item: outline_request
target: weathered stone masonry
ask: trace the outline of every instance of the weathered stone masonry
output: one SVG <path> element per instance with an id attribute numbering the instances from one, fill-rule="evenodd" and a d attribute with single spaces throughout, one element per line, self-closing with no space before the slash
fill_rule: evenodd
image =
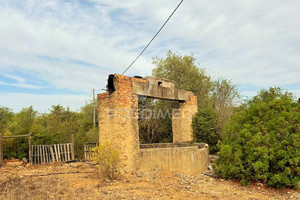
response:
<path id="1" fill-rule="evenodd" d="M 119 148 L 122 155 L 125 160 L 126 165 L 126 169 L 130 171 L 135 170 L 138 156 L 139 152 L 139 142 L 138 125 L 135 119 L 127 115 L 127 112 L 138 108 L 138 96 L 132 93 L 132 88 L 131 81 L 130 77 L 124 76 L 120 76 L 116 75 L 115 77 L 114 86 L 116 90 L 112 93 L 108 92 L 102 94 L 98 94 L 98 103 L 99 111 L 98 109 L 99 131 L 99 139 L 100 143 L 106 141 L 112 141 Z"/>
<path id="2" fill-rule="evenodd" d="M 179 102 L 179 110 L 172 115 L 173 135 L 173 142 L 176 143 L 190 142 L 192 139 L 192 128 L 191 126 L 193 114 L 197 112 L 197 98 L 192 92 L 176 89 L 172 81 L 165 79 L 151 77 L 141 78 L 130 77 L 122 75 L 115 74 L 109 76 L 108 84 L 106 93 L 98 94 L 98 110 L 99 132 L 99 142 L 112 141 L 120 151 L 124 160 L 126 166 L 125 170 L 129 172 L 138 170 L 140 168 L 146 170 L 151 170 L 152 166 L 160 168 L 160 163 L 157 162 L 163 154 L 159 151 L 144 149 L 140 150 L 138 127 L 138 96 L 143 96 L 160 99 L 174 100 Z M 186 155 L 183 162 L 190 162 L 189 165 L 197 165 L 201 162 L 206 165 L 206 157 L 201 156 L 202 161 L 186 158 Z M 168 155 L 164 160 L 169 159 L 173 161 L 178 153 L 183 151 L 179 149 L 171 148 Z M 148 165 L 142 161 L 146 158 L 151 163 L 149 151 L 151 151 L 151 158 L 155 155 L 155 165 Z M 199 153 L 193 153 L 196 147 L 185 147 L 185 152 L 192 152 L 191 157 L 196 157 Z M 198 173 L 199 170 L 193 170 L 197 166 L 193 166 L 188 170 L 190 174 Z M 177 168 L 173 166 L 169 170 L 176 170 Z M 172 163 L 170 160 L 166 163 Z M 162 163 L 162 167 L 166 165 Z M 164 168 L 163 170 L 167 170 L 165 166 Z M 149 166 L 148 168 L 144 166 Z"/>

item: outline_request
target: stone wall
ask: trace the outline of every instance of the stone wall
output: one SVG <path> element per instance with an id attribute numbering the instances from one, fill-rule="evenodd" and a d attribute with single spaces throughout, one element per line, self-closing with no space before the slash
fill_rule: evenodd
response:
<path id="1" fill-rule="evenodd" d="M 118 81 L 115 82 L 116 91 L 112 93 L 107 92 L 102 94 L 98 94 L 98 112 L 99 134 L 99 143 L 102 143 L 106 141 L 113 142 L 116 147 L 120 150 L 125 166 L 126 164 L 125 171 L 134 171 L 137 165 L 136 164 L 139 159 L 138 157 L 139 153 L 139 143 L 138 126 L 137 115 L 138 101 L 137 96 L 132 93 L 131 81 L 129 77 L 125 76 L 116 76 L 115 77 Z"/>
<path id="2" fill-rule="evenodd" d="M 140 144 L 140 149 L 158 148 L 169 148 L 182 147 L 186 147 L 195 146 L 199 148 L 200 149 L 206 147 L 204 148 L 208 148 L 208 145 L 205 143 L 152 143 L 150 144 Z"/>
<path id="3" fill-rule="evenodd" d="M 188 142 L 192 141 L 193 137 L 192 122 L 193 116 L 197 111 L 198 110 L 197 103 L 197 97 L 193 95 L 190 95 L 188 100 L 184 102 L 180 102 L 179 104 L 179 108 L 172 116 L 172 123 L 173 139 L 173 143 L 177 143 Z"/>
<path id="4" fill-rule="evenodd" d="M 173 142 L 189 142 L 193 139 L 192 130 L 192 117 L 197 111 L 197 99 L 192 92 L 176 89 L 173 82 L 169 80 L 154 77 L 138 78 L 115 74 L 116 75 L 110 75 L 107 88 L 107 92 L 98 95 L 98 107 L 99 143 L 108 142 L 113 142 L 116 148 L 120 150 L 123 161 L 125 165 L 125 171 L 130 172 L 136 171 L 139 168 L 146 170 L 147 169 L 161 168 L 163 170 L 168 170 L 175 171 L 179 173 L 192 174 L 199 173 L 204 170 L 207 162 L 208 152 L 206 147 L 198 149 L 199 146 L 186 146 L 166 148 L 162 148 L 140 149 L 138 126 L 138 96 L 140 95 L 153 98 L 174 100 L 179 102 L 179 108 L 174 114 L 172 111 L 173 138 Z"/>
<path id="5" fill-rule="evenodd" d="M 157 148 L 141 149 L 141 154 L 139 171 L 145 172 L 154 170 L 174 172 L 175 173 L 189 175 L 196 175 L 202 172 L 207 169 L 207 166 L 209 158 L 208 148 L 206 147 L 200 149 L 196 146 L 191 146 L 189 147 L 184 147 L 162 148 Z"/>

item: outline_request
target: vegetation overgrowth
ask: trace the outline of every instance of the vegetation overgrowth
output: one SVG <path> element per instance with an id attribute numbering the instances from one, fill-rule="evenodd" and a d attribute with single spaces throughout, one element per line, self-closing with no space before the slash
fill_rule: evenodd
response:
<path id="1" fill-rule="evenodd" d="M 220 156 L 215 165 L 216 172 L 225 178 L 232 179 L 240 179 L 243 184 L 248 184 L 252 182 L 259 181 L 275 187 L 280 188 L 288 186 L 293 187 L 300 188 L 300 103 L 295 100 L 292 94 L 285 92 L 279 88 L 271 88 L 268 90 L 262 90 L 258 95 L 242 106 L 241 110 L 236 112 L 230 120 L 225 131 L 224 136 L 218 145 L 219 149 L 218 155 Z"/>
<path id="2" fill-rule="evenodd" d="M 153 62 L 155 66 L 152 72 L 152 76 L 173 80 L 176 88 L 194 92 L 198 99 L 198 111 L 194 116 L 192 125 L 194 137 L 193 142 L 204 142 L 209 144 L 211 153 L 218 153 L 219 157 L 214 168 L 218 174 L 227 179 L 236 179 L 241 180 L 242 184 L 247 184 L 257 181 L 263 182 L 273 187 L 294 187 L 299 188 L 300 180 L 300 100 L 296 101 L 293 95 L 279 88 L 272 88 L 260 91 L 256 96 L 243 103 L 237 87 L 230 80 L 224 79 L 215 80 L 207 74 L 205 70 L 197 65 L 193 54 L 184 56 L 169 51 L 165 58 L 154 57 Z M 75 133 L 75 153 L 77 158 L 83 158 L 83 143 L 98 141 L 98 128 L 93 123 L 93 111 L 95 104 L 89 101 L 78 111 L 74 112 L 60 105 L 52 106 L 48 113 L 40 113 L 34 110 L 32 106 L 24 109 L 17 113 L 13 113 L 9 108 L 0 107 L 0 131 L 5 135 L 16 135 L 32 133 L 33 137 L 33 144 L 49 144 L 70 142 L 71 133 Z M 139 118 L 140 143 L 172 142 L 172 121 L 170 115 L 160 115 L 159 117 Z M 21 158 L 28 156 L 28 146 L 27 139 L 4 139 L 4 158 Z M 139 107 L 141 111 L 150 109 L 155 112 L 172 113 L 172 108 L 178 108 L 178 102 L 139 98 Z M 100 157 L 111 160 L 104 155 L 110 155 L 107 149 L 114 150 L 107 145 L 93 150 L 98 155 L 98 161 L 100 165 Z M 117 158 L 118 153 L 113 151 L 113 157 Z M 114 176 L 110 171 L 110 177 Z"/>
<path id="3" fill-rule="evenodd" d="M 92 158 L 93 162 L 99 166 L 101 176 L 108 179 L 113 180 L 117 179 L 120 175 L 121 171 L 122 170 L 124 166 L 123 166 L 121 157 L 120 152 L 116 147 L 111 141 L 107 142 L 101 143 L 96 147 L 92 149 Z"/>
<path id="4" fill-rule="evenodd" d="M 98 142 L 98 134 L 97 127 L 94 126 L 93 121 L 93 103 L 88 103 L 77 112 L 71 111 L 68 108 L 64 108 L 63 106 L 59 105 L 52 106 L 49 113 L 40 113 L 34 110 L 32 106 L 22 109 L 19 113 L 14 113 L 8 108 L 4 107 L 0 107 L 0 130 L 4 136 L 15 135 L 21 135 L 30 133 L 33 135 L 32 140 L 32 144 L 48 144 L 71 143 L 71 133 L 74 133 L 75 137 L 75 154 L 77 158 L 83 158 L 83 147 L 85 142 Z M 3 140 L 4 158 L 19 158 L 28 157 L 28 138 L 18 138 L 16 139 L 7 139 Z"/>

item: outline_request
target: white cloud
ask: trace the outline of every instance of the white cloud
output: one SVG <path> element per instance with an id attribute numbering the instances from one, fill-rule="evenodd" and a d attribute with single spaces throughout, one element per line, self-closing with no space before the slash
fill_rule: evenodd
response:
<path id="1" fill-rule="evenodd" d="M 118 38 L 112 38 L 103 37 L 101 30 L 93 30 L 93 25 L 84 27 L 84 31 L 77 28 L 84 24 L 74 22 L 69 23 L 65 22 L 59 22 L 58 19 L 46 18 L 42 21 L 37 19 L 33 20 L 19 11 L 11 10 L 9 7 L 0 14 L 0 27 L 5 27 L 0 34 L 0 41 L 2 48 L 0 46 L 1 57 L 0 66 L 18 66 L 16 68 L 38 73 L 40 77 L 49 82 L 57 88 L 65 88 L 86 91 L 94 87 L 104 87 L 106 78 L 109 73 L 121 73 L 124 68 L 134 59 L 137 53 L 131 53 L 113 46 L 114 40 L 118 41 Z M 142 71 L 151 72 L 142 68 L 146 66 L 151 66 L 149 59 L 147 63 L 143 57 L 137 63 L 143 67 L 136 69 L 142 74 L 147 74 Z M 77 60 L 97 65 L 99 68 L 92 68 L 72 63 L 70 60 Z M 47 60 L 39 58 L 40 55 L 56 59 L 53 60 Z M 11 24 L 16 24 L 16 26 L 11 26 Z M 54 60 L 59 58 L 59 62 Z M 150 67 L 145 68 L 150 69 Z"/>
<path id="2" fill-rule="evenodd" d="M 252 97 L 257 95 L 258 93 L 258 91 L 250 91 L 244 90 L 246 91 L 242 91 L 241 94 L 244 98 L 252 98 Z M 287 90 L 286 88 L 282 88 L 286 91 L 286 90 L 291 93 L 293 94 L 296 99 L 300 98 L 300 90 L 298 89 L 291 89 Z"/>
<path id="3" fill-rule="evenodd" d="M 105 87 L 107 75 L 111 73 L 121 73 L 131 62 L 148 42 L 179 2 L 171 1 L 142 1 L 138 0 L 120 1 L 98 0 L 78 1 L 73 0 L 67 1 L 51 0 L 19 1 L 0 1 L 0 73 L 19 82 L 18 87 L 39 87 L 27 84 L 25 78 L 10 74 L 17 69 L 33 75 L 59 89 L 69 89 L 79 91 L 89 91 L 93 88 L 100 89 Z M 190 0 L 184 2 L 147 50 L 127 73 L 129 75 L 149 75 L 153 66 L 150 59 L 154 56 L 164 57 L 168 49 L 185 54 L 194 53 L 201 67 L 205 67 L 212 76 L 232 79 L 236 84 L 249 84 L 256 88 L 275 86 L 300 85 L 300 66 L 300 42 L 299 38 L 300 32 L 300 6 L 297 1 L 271 0 L 262 1 L 254 0 L 226 1 Z M 88 63 L 94 66 L 85 66 L 75 61 Z"/>
<path id="4" fill-rule="evenodd" d="M 10 79 L 12 79 L 18 82 L 21 82 L 22 83 L 26 81 L 24 78 L 17 76 L 4 73 L 0 73 L 0 75 L 4 76 Z"/>
<path id="5" fill-rule="evenodd" d="M 300 89 L 293 89 L 288 91 L 294 94 L 296 98 L 300 98 Z"/>
<path id="6" fill-rule="evenodd" d="M 2 81 L 0 81 L 0 85 L 9 86 L 21 88 L 30 89 L 40 89 L 40 87 L 34 85 L 23 83 L 6 83 Z"/>

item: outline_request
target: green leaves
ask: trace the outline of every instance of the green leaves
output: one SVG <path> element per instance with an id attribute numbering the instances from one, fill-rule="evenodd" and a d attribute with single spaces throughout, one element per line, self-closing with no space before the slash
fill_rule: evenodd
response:
<path id="1" fill-rule="evenodd" d="M 125 165 L 121 162 L 125 159 L 122 160 L 120 152 L 116 147 L 117 145 L 113 144 L 112 140 L 111 142 L 106 142 L 102 143 L 98 146 L 92 149 L 92 160 L 95 164 L 99 165 L 100 170 L 100 174 L 112 180 L 117 179 L 120 174 L 120 173 L 124 166 Z"/>
<path id="2" fill-rule="evenodd" d="M 80 112 L 73 112 L 66 108 L 60 105 L 53 106 L 49 113 L 39 113 L 31 107 L 25 108 L 14 115 L 8 108 L 0 108 L 0 131 L 2 131 L 6 134 L 18 135 L 32 133 L 33 135 L 39 137 L 33 137 L 33 144 L 49 144 L 70 142 L 71 137 L 71 133 L 75 133 L 75 152 L 76 156 L 81 157 L 83 156 L 83 146 L 85 142 L 98 142 L 98 132 L 97 128 L 93 126 L 93 103 L 87 104 L 82 108 Z M 27 156 L 28 152 L 28 144 L 27 139 L 22 138 L 18 139 L 6 139 L 4 142 L 4 157 L 8 158 L 12 157 L 17 158 L 22 158 Z"/>
<path id="3" fill-rule="evenodd" d="M 269 91 L 262 91 L 244 106 L 245 109 L 235 114 L 226 128 L 226 134 L 222 142 L 217 145 L 220 149 L 218 154 L 220 157 L 216 163 L 215 169 L 220 175 L 226 178 L 236 178 L 242 180 L 242 184 L 246 184 L 253 181 L 261 181 L 265 182 L 270 186 L 278 187 L 279 188 L 288 186 L 299 187 L 300 175 L 299 177 L 298 167 L 300 164 L 300 133 L 298 129 L 300 121 L 300 104 L 295 102 L 291 94 L 283 91 L 279 88 L 270 88 Z M 231 161 L 234 156 L 236 162 Z"/>
<path id="4" fill-rule="evenodd" d="M 210 77 L 206 75 L 205 70 L 198 68 L 195 64 L 195 59 L 193 55 L 187 56 L 189 55 L 183 56 L 169 51 L 166 58 L 164 59 L 156 57 L 153 60 L 153 64 L 157 66 L 152 71 L 152 76 L 159 77 L 169 79 L 175 81 L 175 87 L 179 89 L 191 91 L 198 97 L 198 104 L 199 108 L 205 108 L 208 104 L 209 94 L 213 87 L 213 83 L 210 79 Z"/>
<path id="5" fill-rule="evenodd" d="M 220 139 L 224 131 L 224 127 L 234 112 L 236 100 L 239 98 L 239 93 L 236 86 L 228 80 L 224 79 L 212 80 L 210 76 L 207 75 L 205 69 L 198 67 L 193 54 L 187 55 L 183 55 L 169 51 L 164 59 L 157 57 L 153 58 L 153 64 L 157 66 L 152 71 L 152 76 L 173 80 L 176 88 L 191 91 L 197 96 L 198 102 L 198 109 L 199 113 L 195 118 L 193 123 L 194 135 L 195 136 L 194 140 L 198 142 L 205 142 L 209 144 L 211 152 L 215 152 L 217 150 L 216 146 L 218 139 Z M 170 119 L 163 122 L 167 125 L 171 125 Z"/>
<path id="6" fill-rule="evenodd" d="M 34 111 L 31 105 L 30 107 L 22 109 L 19 113 L 15 114 L 12 120 L 9 124 L 8 129 L 12 134 L 17 135 L 27 134 L 31 132 L 31 128 L 37 115 L 37 111 Z"/>
<path id="7" fill-rule="evenodd" d="M 218 137 L 217 130 L 217 122 L 216 113 L 211 109 L 202 109 L 204 110 L 199 110 L 197 114 L 194 116 L 192 124 L 193 129 L 194 139 L 198 142 L 203 142 L 209 144 L 209 148 L 211 153 L 217 151 L 217 143 L 220 138 Z"/>
<path id="8" fill-rule="evenodd" d="M 0 132 L 5 133 L 7 131 L 8 125 L 11 120 L 12 119 L 14 114 L 12 112 L 9 108 L 4 107 L 0 107 Z"/>

